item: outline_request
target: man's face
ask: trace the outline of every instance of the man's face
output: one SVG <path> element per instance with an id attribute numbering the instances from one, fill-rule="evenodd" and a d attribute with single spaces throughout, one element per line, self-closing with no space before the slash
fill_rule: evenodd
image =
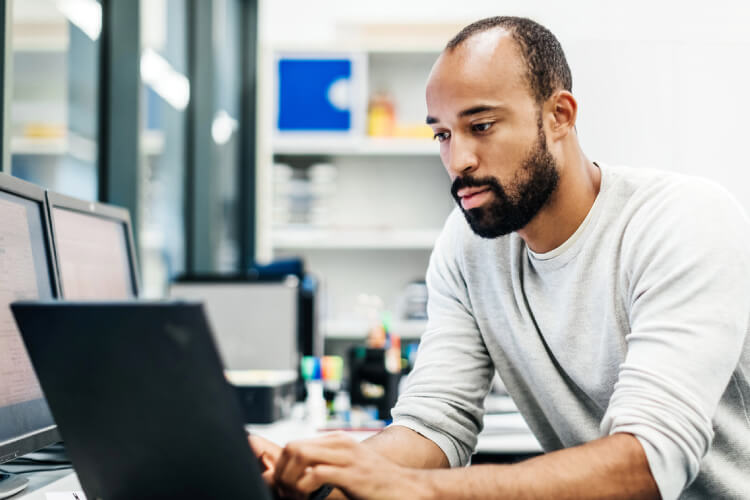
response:
<path id="1" fill-rule="evenodd" d="M 519 230 L 526 226 L 544 206 L 557 187 L 559 176 L 555 159 L 548 150 L 540 110 L 529 87 L 519 49 L 508 33 L 498 28 L 474 36 L 452 51 L 443 53 L 436 63 L 429 78 L 426 91 L 428 119 L 440 144 L 441 158 L 452 180 L 452 193 L 474 232 L 482 237 L 493 238 Z"/>

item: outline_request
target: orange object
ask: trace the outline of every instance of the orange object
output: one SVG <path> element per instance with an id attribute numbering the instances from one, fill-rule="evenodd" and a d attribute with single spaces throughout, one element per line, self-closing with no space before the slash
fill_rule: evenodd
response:
<path id="1" fill-rule="evenodd" d="M 386 332 L 384 327 L 380 323 L 371 329 L 368 335 L 367 342 L 367 346 L 371 348 L 379 348 L 381 349 L 385 347 L 386 339 Z"/>
<path id="2" fill-rule="evenodd" d="M 392 98 L 386 93 L 378 92 L 371 97 L 368 108 L 368 115 L 367 119 L 368 127 L 368 135 L 378 137 L 393 136 L 395 131 L 395 125 L 396 121 L 395 112 L 395 107 Z"/>

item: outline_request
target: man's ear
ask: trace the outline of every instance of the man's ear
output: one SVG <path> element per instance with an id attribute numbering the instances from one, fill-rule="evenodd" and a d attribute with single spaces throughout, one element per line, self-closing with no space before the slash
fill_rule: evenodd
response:
<path id="1" fill-rule="evenodd" d="M 577 116 L 577 102 L 572 94 L 565 90 L 558 90 L 547 101 L 545 108 L 547 108 L 548 114 L 552 119 L 549 124 L 550 128 L 549 132 L 551 140 L 561 139 L 569 134 L 575 127 Z"/>

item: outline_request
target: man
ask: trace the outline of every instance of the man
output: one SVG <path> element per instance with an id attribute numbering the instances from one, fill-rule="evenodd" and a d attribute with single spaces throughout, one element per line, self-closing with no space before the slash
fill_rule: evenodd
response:
<path id="1" fill-rule="evenodd" d="M 426 90 L 428 114 L 459 208 L 449 217 L 428 267 L 429 321 L 409 384 L 393 411 L 394 424 L 361 445 L 339 435 L 290 444 L 282 450 L 262 440 L 252 440 L 253 447 L 271 460 L 265 477 L 285 495 L 300 496 L 328 482 L 352 498 L 750 498 L 750 346 L 747 334 L 750 317 L 750 228 L 741 208 L 722 189 L 707 181 L 661 172 L 591 163 L 580 149 L 576 131 L 577 102 L 571 93 L 571 73 L 557 39 L 542 26 L 522 18 L 491 18 L 469 25 L 450 42 L 431 71 Z M 496 369 L 547 454 L 515 465 L 490 465 L 459 468 L 469 461 L 482 421 L 482 403 Z"/>

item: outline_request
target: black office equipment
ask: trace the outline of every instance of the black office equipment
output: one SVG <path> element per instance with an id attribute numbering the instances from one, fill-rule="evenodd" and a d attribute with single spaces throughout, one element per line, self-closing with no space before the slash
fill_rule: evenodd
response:
<path id="1" fill-rule="evenodd" d="M 102 203 L 91 202 L 48 191 L 47 198 L 57 265 L 60 275 L 60 286 L 63 298 L 74 300 L 119 300 L 137 297 L 139 286 L 135 248 L 129 213 L 126 209 Z"/>
<path id="2" fill-rule="evenodd" d="M 240 406 L 226 379 L 201 305 L 193 303 L 164 303 L 124 302 L 114 303 L 22 302 L 11 305 L 13 312 L 87 498 L 116 500 L 197 498 L 270 499 L 271 495 L 261 477 L 258 464 L 247 442 Z"/>
<path id="3" fill-rule="evenodd" d="M 12 302 L 20 299 L 50 299 L 58 295 L 55 265 L 43 188 L 0 173 L 0 464 L 59 441 L 59 436 L 8 305 Z M 28 481 L 18 476 L 0 474 L 0 499 L 24 489 Z"/>
<path id="4" fill-rule="evenodd" d="M 377 348 L 367 348 L 363 346 L 355 346 L 349 349 L 350 385 L 350 396 L 352 405 L 370 406 L 376 406 L 378 410 L 378 418 L 384 420 L 391 420 L 391 410 L 396 404 L 398 397 L 398 389 L 401 373 L 394 373 L 387 370 L 386 365 L 386 350 Z"/>

